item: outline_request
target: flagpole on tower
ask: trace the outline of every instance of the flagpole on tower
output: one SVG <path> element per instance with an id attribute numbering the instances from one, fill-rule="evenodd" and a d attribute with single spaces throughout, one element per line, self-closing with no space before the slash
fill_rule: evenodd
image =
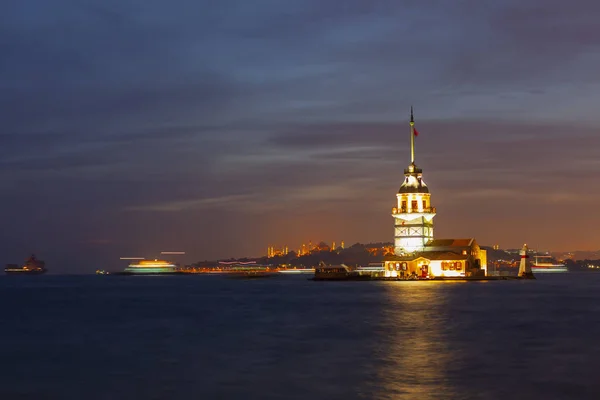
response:
<path id="1" fill-rule="evenodd" d="M 411 105 L 411 113 L 410 126 L 411 150 L 411 165 L 412 163 L 413 165 L 415 156 L 414 155 L 414 121 L 413 112 L 413 108 Z"/>

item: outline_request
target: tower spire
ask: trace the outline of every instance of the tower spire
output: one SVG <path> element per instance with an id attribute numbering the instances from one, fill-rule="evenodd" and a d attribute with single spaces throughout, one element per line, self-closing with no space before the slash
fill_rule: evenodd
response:
<path id="1" fill-rule="evenodd" d="M 411 110 L 410 129 L 410 133 L 411 153 L 411 164 L 414 164 L 415 157 L 414 142 L 414 120 L 413 111 L 413 107 L 411 104 Z"/>

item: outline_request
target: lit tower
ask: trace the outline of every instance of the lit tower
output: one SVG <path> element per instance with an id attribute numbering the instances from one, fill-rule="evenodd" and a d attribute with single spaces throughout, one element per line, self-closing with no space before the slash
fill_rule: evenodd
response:
<path id="1" fill-rule="evenodd" d="M 520 253 L 521 258 L 519 270 L 518 277 L 526 279 L 535 279 L 531 269 L 531 265 L 528 259 L 529 258 L 528 253 L 528 248 L 525 243 Z"/>
<path id="2" fill-rule="evenodd" d="M 395 254 L 410 253 L 423 251 L 426 244 L 433 239 L 433 219 L 436 210 L 431 205 L 429 189 L 422 178 L 422 170 L 415 165 L 415 150 L 414 141 L 417 134 L 414 124 L 413 110 L 411 106 L 410 132 L 411 162 L 404 172 L 405 178 L 397 194 L 397 204 L 392 210 L 395 228 L 394 249 Z"/>

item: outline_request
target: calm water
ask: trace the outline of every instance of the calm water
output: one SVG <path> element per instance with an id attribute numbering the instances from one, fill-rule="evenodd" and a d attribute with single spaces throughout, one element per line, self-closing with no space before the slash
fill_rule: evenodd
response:
<path id="1" fill-rule="evenodd" d="M 303 277 L 282 277 L 244 281 L 212 276 L 173 277 L 61 276 L 22 277 L 0 276 L 0 399 L 472 399 L 600 399 L 600 274 L 539 275 L 537 281 L 515 281 L 456 283 L 432 282 L 312 282 Z"/>

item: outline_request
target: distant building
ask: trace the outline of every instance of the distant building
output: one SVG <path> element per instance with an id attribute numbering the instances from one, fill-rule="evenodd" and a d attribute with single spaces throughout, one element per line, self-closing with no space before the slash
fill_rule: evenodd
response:
<path id="1" fill-rule="evenodd" d="M 320 242 L 314 246 L 310 240 L 308 245 L 304 244 L 303 243 L 296 253 L 299 257 L 300 256 L 308 255 L 313 253 L 327 251 L 336 251 L 341 248 L 344 249 L 344 242 L 342 241 L 340 246 L 336 248 L 336 242 L 333 242 L 331 247 L 324 242 Z M 287 252 L 287 246 L 286 249 Z"/>
<path id="2" fill-rule="evenodd" d="M 411 107 L 410 133 L 411 161 L 408 167 L 404 171 L 405 178 L 396 196 L 396 206 L 392 208 L 392 216 L 394 220 L 394 255 L 389 255 L 384 258 L 385 277 L 407 276 L 434 277 L 438 276 L 453 277 L 485 275 L 487 266 L 487 254 L 485 250 L 480 248 L 474 239 L 442 239 L 434 240 L 433 219 L 436 214 L 436 209 L 431 204 L 431 193 L 422 176 L 422 170 L 415 165 L 415 138 L 417 134 L 415 129 L 413 111 Z"/>
<path id="3" fill-rule="evenodd" d="M 267 256 L 268 258 L 272 258 L 278 256 L 283 256 L 287 255 L 289 251 L 287 246 L 283 246 L 281 249 L 277 249 L 273 246 L 269 246 L 268 249 Z"/>

